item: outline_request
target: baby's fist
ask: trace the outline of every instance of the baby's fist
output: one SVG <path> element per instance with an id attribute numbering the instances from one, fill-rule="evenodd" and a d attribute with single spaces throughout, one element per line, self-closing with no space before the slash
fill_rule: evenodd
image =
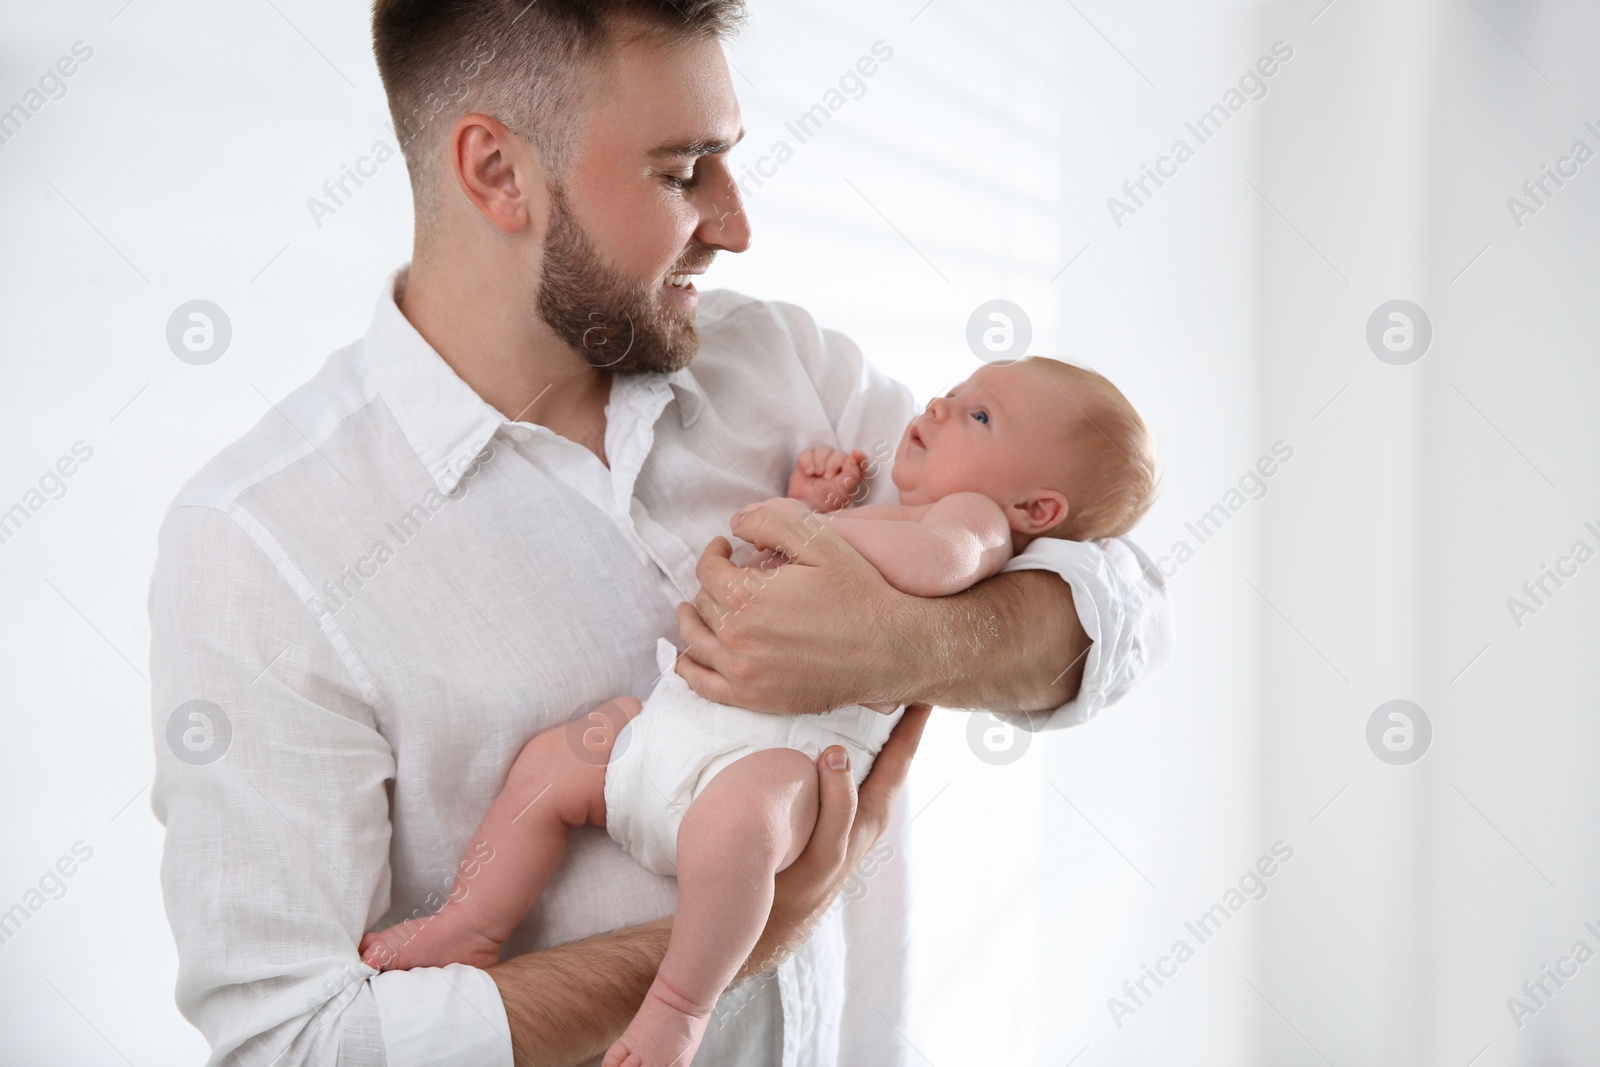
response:
<path id="1" fill-rule="evenodd" d="M 848 505 L 865 481 L 866 454 L 860 451 L 846 452 L 824 445 L 800 453 L 789 485 L 788 496 L 803 502 L 816 511 L 823 512 L 835 511 Z"/>

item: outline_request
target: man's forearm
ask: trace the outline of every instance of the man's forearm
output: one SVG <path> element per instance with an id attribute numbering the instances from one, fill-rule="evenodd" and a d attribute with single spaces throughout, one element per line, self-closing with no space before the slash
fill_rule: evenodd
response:
<path id="1" fill-rule="evenodd" d="M 907 599 L 908 620 L 894 628 L 907 637 L 910 646 L 901 661 L 907 677 L 903 700 L 997 711 L 1038 711 L 1054 709 L 1077 695 L 1090 644 L 1074 609 L 1071 587 L 1057 575 L 1047 571 L 1015 571 L 993 576 L 958 594 L 931 599 Z"/>
<path id="2" fill-rule="evenodd" d="M 511 1031 L 515 1067 L 570 1067 L 602 1053 L 622 1033 L 645 997 L 665 954 L 672 920 L 664 919 L 524 955 L 487 969 L 499 988 Z"/>
<path id="3" fill-rule="evenodd" d="M 814 713 L 857 703 L 904 702 L 1016 712 L 1051 711 L 1077 695 L 1091 644 L 1075 612 L 1070 586 L 1054 572 L 1026 570 L 997 574 L 964 591 L 937 598 L 918 598 L 897 591 L 876 568 L 823 521 L 808 522 L 772 501 L 742 512 L 734 530 L 741 539 L 794 561 L 752 580 L 750 571 L 731 562 L 731 544 L 720 537 L 709 543 L 695 571 L 702 587 L 693 604 L 680 605 L 677 619 L 687 649 L 676 669 L 700 695 L 727 704 L 777 713 Z"/>

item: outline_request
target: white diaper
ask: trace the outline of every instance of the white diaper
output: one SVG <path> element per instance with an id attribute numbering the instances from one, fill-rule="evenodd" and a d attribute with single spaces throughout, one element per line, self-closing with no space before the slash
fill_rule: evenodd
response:
<path id="1" fill-rule="evenodd" d="M 695 693 L 673 669 L 678 650 L 665 639 L 658 641 L 657 656 L 662 676 L 638 715 L 619 732 L 606 773 L 604 788 L 607 830 L 644 867 L 658 874 L 675 875 L 677 834 L 686 809 L 719 771 L 751 752 L 775 748 L 794 748 L 816 759 L 825 748 L 839 743 L 849 751 L 853 776 L 859 786 L 905 708 L 886 715 L 856 704 L 818 715 L 768 714 L 717 703 Z"/>

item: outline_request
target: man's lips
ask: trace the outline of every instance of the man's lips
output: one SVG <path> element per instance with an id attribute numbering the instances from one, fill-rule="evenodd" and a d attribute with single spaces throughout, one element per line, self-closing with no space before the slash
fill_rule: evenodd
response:
<path id="1" fill-rule="evenodd" d="M 669 305 L 687 309 L 697 305 L 700 293 L 693 283 L 694 277 L 699 271 L 668 274 L 663 280 L 659 287 L 661 295 L 658 299 L 665 301 Z"/>

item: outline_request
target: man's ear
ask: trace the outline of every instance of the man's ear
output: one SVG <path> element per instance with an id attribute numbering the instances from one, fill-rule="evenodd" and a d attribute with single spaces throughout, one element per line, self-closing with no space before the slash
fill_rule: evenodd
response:
<path id="1" fill-rule="evenodd" d="M 545 177 L 536 149 L 495 118 L 481 113 L 471 113 L 458 118 L 448 136 L 447 147 L 451 181 L 474 209 L 505 235 L 523 233 L 532 223 L 541 226 L 548 213 Z"/>
<path id="2" fill-rule="evenodd" d="M 1060 524 L 1068 516 L 1070 507 L 1066 497 L 1056 490 L 1042 488 L 1029 491 L 1006 511 L 1011 528 L 1016 532 L 1036 536 L 1044 533 Z"/>

